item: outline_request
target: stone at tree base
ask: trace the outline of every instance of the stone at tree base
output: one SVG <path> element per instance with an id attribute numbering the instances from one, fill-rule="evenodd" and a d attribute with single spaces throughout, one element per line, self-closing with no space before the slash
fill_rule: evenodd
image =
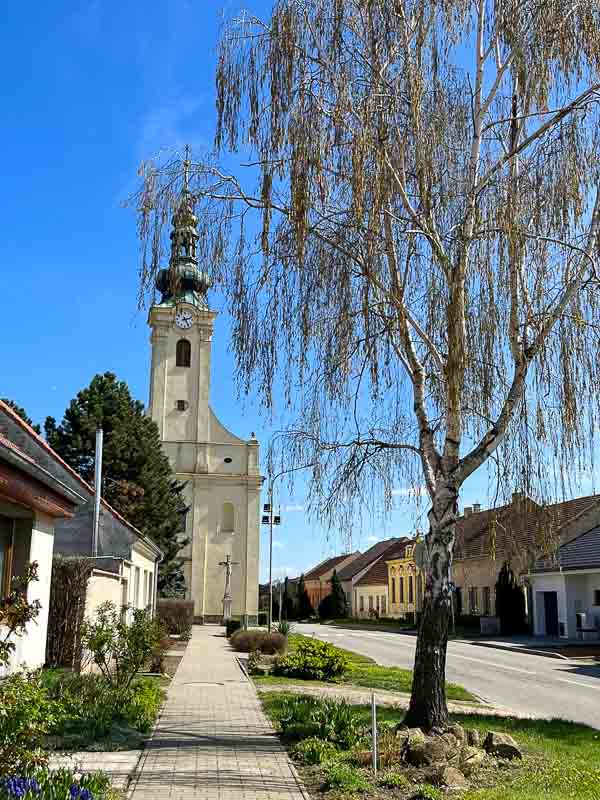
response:
<path id="1" fill-rule="evenodd" d="M 456 739 L 450 734 L 445 734 L 441 736 L 436 736 L 426 737 L 424 741 L 418 741 L 414 743 L 409 739 L 406 746 L 406 752 L 405 757 L 408 762 L 415 766 L 428 766 L 437 763 L 446 762 L 450 759 L 458 758 L 460 751 L 460 745 Z"/>
<path id="2" fill-rule="evenodd" d="M 465 777 L 459 769 L 451 766 L 447 766 L 442 768 L 439 774 L 439 784 L 448 788 L 456 788 L 463 787 L 467 782 Z"/>
<path id="3" fill-rule="evenodd" d="M 453 724 L 446 728 L 446 732 L 451 734 L 462 744 L 464 744 L 466 740 L 466 734 L 465 730 L 461 725 L 457 724 Z"/>
<path id="4" fill-rule="evenodd" d="M 490 731 L 486 737 L 483 746 L 486 752 L 491 755 L 497 756 L 504 759 L 522 758 L 522 753 L 514 739 L 509 734 Z"/>
<path id="5" fill-rule="evenodd" d="M 474 747 L 468 746 L 462 750 L 460 761 L 460 768 L 464 775 L 469 776 L 480 767 L 485 760 L 486 756 L 483 750 Z"/>
<path id="6" fill-rule="evenodd" d="M 476 729 L 469 729 L 466 731 L 467 743 L 471 746 L 477 748 L 481 746 L 481 737 L 480 732 Z"/>

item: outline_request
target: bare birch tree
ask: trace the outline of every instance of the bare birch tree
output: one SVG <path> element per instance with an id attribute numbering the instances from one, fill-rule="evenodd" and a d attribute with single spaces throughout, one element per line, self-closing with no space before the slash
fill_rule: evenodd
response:
<path id="1" fill-rule="evenodd" d="M 445 672 L 452 560 L 459 493 L 464 481 L 493 456 L 524 491 L 551 473 L 560 476 L 591 458 L 598 419 L 598 304 L 600 19 L 597 0 L 277 0 L 268 20 L 245 15 L 225 26 L 220 43 L 216 78 L 218 119 L 214 152 L 190 167 L 190 184 L 201 226 L 201 253 L 216 285 L 224 289 L 234 321 L 233 343 L 243 390 L 257 385 L 268 408 L 280 380 L 291 414 L 286 456 L 290 464 L 311 464 L 311 504 L 327 521 L 349 515 L 374 487 L 385 503 L 397 481 L 426 485 L 430 503 L 426 541 L 426 581 L 408 723 L 430 729 L 446 723 Z M 182 185 L 181 161 L 143 164 L 138 204 L 143 245 L 142 294 L 151 287 L 162 258 L 165 228 Z"/>

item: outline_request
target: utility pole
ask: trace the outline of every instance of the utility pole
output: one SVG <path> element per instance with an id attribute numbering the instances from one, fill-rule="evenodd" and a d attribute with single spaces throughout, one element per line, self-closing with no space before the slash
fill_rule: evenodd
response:
<path id="1" fill-rule="evenodd" d="M 97 557 L 99 548 L 99 530 L 102 481 L 103 438 L 103 429 L 99 424 L 96 431 L 95 460 L 94 500 L 93 530 L 92 547 L 92 555 Z"/>

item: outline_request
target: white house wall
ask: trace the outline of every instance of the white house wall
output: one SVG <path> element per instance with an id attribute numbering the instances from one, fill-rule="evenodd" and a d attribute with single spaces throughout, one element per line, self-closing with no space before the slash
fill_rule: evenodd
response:
<path id="1" fill-rule="evenodd" d="M 546 635 L 544 592 L 557 592 L 559 627 L 562 622 L 565 626 L 565 632 L 567 636 L 571 636 L 575 633 L 574 629 L 569 629 L 565 583 L 565 577 L 561 574 L 537 574 L 532 577 L 532 590 L 534 609 L 534 635 L 544 636 Z"/>
<path id="2" fill-rule="evenodd" d="M 20 667 L 37 668 L 44 664 L 45 658 L 52 563 L 54 540 L 54 519 L 38 512 L 33 520 L 17 520 L 15 548 L 19 562 L 24 546 L 28 552 L 26 560 L 38 563 L 38 581 L 32 582 L 28 588 L 28 602 L 39 600 L 41 607 L 38 617 L 27 624 L 26 633 L 22 636 L 14 639 L 16 649 L 9 665 L 8 672 Z M 21 573 L 23 564 L 13 562 L 13 572 L 17 569 Z"/>

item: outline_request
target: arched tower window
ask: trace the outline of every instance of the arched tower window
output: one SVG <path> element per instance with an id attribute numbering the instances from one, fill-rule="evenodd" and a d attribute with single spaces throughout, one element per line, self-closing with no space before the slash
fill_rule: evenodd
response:
<path id="1" fill-rule="evenodd" d="M 235 529 L 235 520 L 234 507 L 232 503 L 227 502 L 222 505 L 221 522 L 221 532 L 226 533 L 232 533 Z"/>
<path id="2" fill-rule="evenodd" d="M 191 345 L 189 341 L 185 339 L 181 339 L 177 342 L 176 351 L 176 366 L 181 367 L 191 367 Z"/>

